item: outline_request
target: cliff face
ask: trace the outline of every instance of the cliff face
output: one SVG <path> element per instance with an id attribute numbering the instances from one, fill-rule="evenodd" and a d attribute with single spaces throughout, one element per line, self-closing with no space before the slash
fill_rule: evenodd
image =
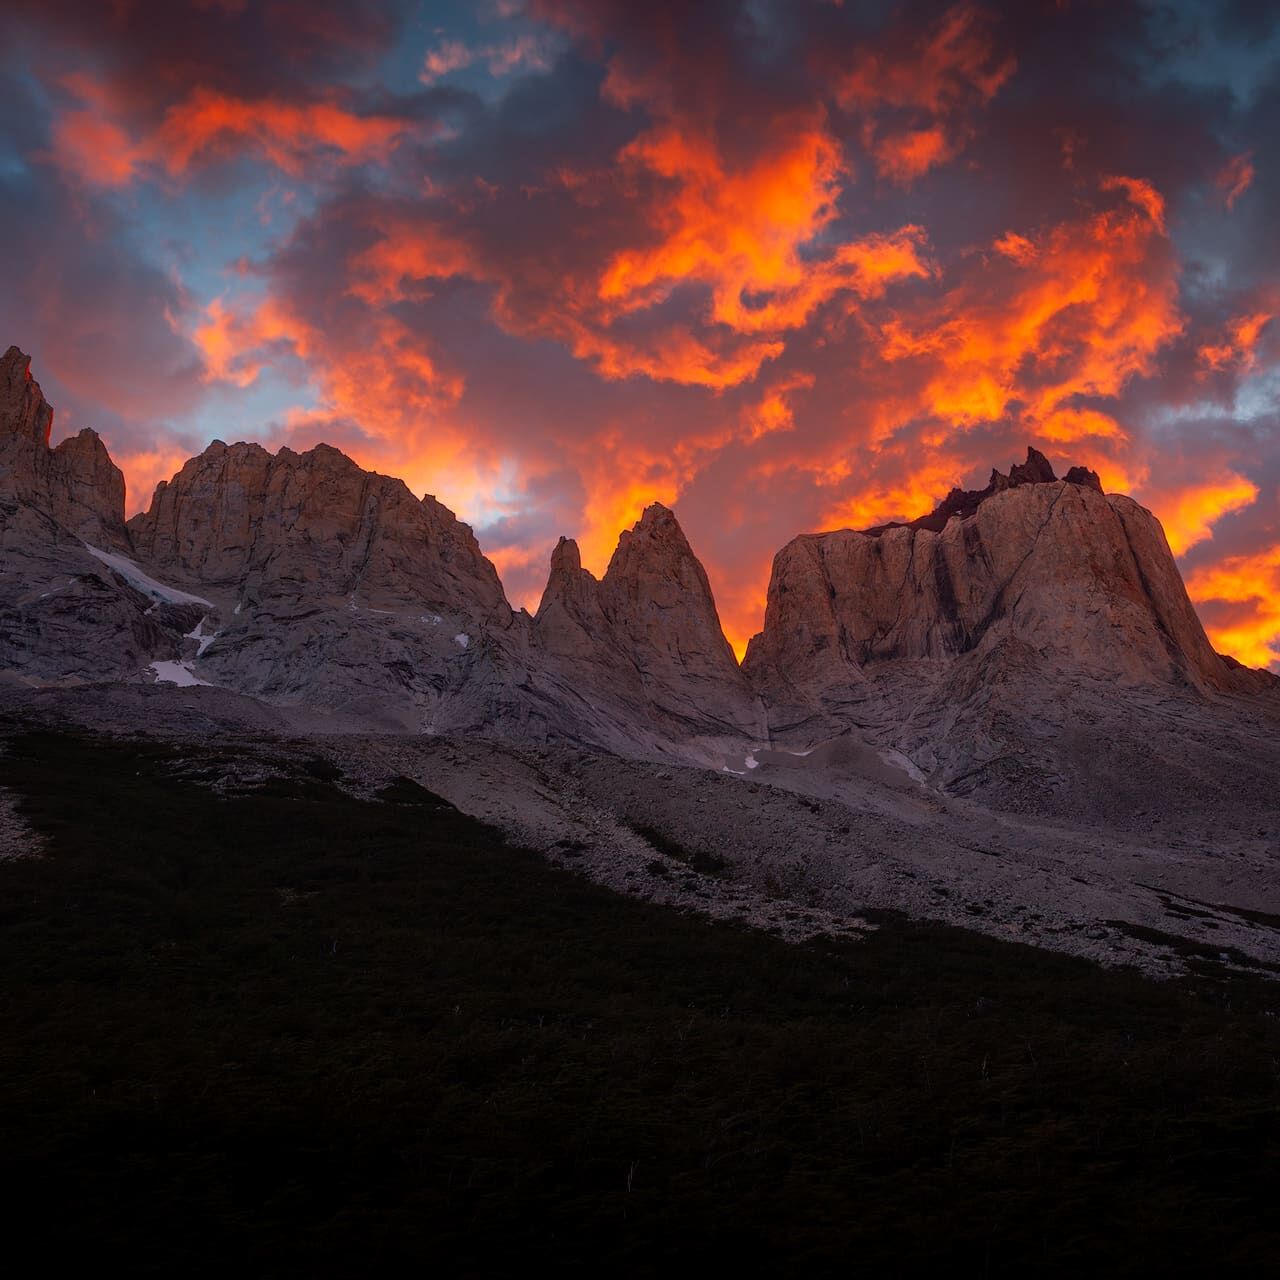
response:
<path id="1" fill-rule="evenodd" d="M 0 359 L 0 678 L 32 684 L 112 680 L 133 677 L 152 660 L 176 660 L 198 613 L 176 599 L 158 599 L 135 574 L 132 582 L 118 568 L 134 572 L 123 518 L 124 481 L 95 432 L 88 430 L 49 449 L 53 412 L 30 373 L 30 358 L 13 346 Z"/>
<path id="2" fill-rule="evenodd" d="M 1185 683 L 1216 688 L 1231 681 L 1228 670 L 1209 645 L 1157 520 L 1127 496 L 1103 495 L 1095 483 L 1053 479 L 1050 474 L 993 487 L 982 495 L 953 494 L 936 514 L 910 525 L 800 536 L 775 557 L 763 632 L 751 642 L 746 666 L 754 681 L 768 689 L 787 686 L 819 693 L 824 685 L 859 679 L 867 665 L 895 660 L 950 659 L 1016 640 L 1050 662 L 1138 683 Z"/>
<path id="3" fill-rule="evenodd" d="M 274 455 L 256 444 L 216 442 L 158 487 L 149 510 L 128 523 L 137 554 L 159 578 L 208 596 L 213 604 L 192 669 L 197 678 L 247 694 L 315 710 L 341 724 L 345 718 L 395 729 L 433 732 L 493 725 L 520 731 L 526 713 L 517 696 L 523 630 L 507 603 L 496 573 L 469 529 L 433 498 L 417 499 L 400 480 L 365 471 L 339 451 L 323 444 L 303 453 L 284 448 Z"/>
<path id="4" fill-rule="evenodd" d="M 852 731 L 904 755 L 943 786 L 981 774 L 998 759 L 1003 769 L 1041 778 L 1065 777 L 1081 765 L 1065 744 L 1087 739 L 1104 701 L 1128 700 L 1134 710 L 1111 731 L 1141 737 L 1147 709 L 1163 698 L 1256 692 L 1260 677 L 1241 672 L 1214 652 L 1196 615 L 1158 521 L 1129 497 L 1103 494 L 1094 474 L 1076 467 L 1059 481 L 1044 457 L 1031 450 L 1025 463 L 976 492 L 953 491 L 934 513 L 910 524 L 797 537 L 775 558 L 763 631 L 750 644 L 743 668 L 766 703 L 774 735 L 805 741 Z"/>
<path id="5" fill-rule="evenodd" d="M 127 552 L 128 540 L 124 525 L 125 488 L 122 473 L 115 467 L 97 433 L 87 428 L 52 449 L 48 446 L 54 413 L 30 372 L 30 357 L 11 346 L 0 360 L 0 496 L 44 511 L 67 531 L 88 542 Z"/>
<path id="6" fill-rule="evenodd" d="M 483 555 L 470 529 L 432 498 L 416 499 L 402 481 L 365 471 L 336 449 L 323 445 L 300 454 L 286 448 L 273 455 L 258 445 L 214 443 L 169 481 L 159 484 L 150 509 L 129 522 L 133 543 L 146 562 L 174 580 L 239 594 L 251 601 L 295 597 L 392 609 L 436 606 L 466 612 L 502 626 L 511 616 L 495 569 Z"/>
<path id="7" fill-rule="evenodd" d="M 722 631 L 709 582 L 672 512 L 658 503 L 648 507 L 635 527 L 623 533 L 604 576 L 599 581 L 582 568 L 576 543 L 563 538 L 553 554 L 549 579 L 534 624 L 535 647 L 558 671 L 566 686 L 598 708 L 612 706 L 620 727 L 630 715 L 639 726 L 674 736 L 759 738 L 764 730 L 760 708 Z"/>

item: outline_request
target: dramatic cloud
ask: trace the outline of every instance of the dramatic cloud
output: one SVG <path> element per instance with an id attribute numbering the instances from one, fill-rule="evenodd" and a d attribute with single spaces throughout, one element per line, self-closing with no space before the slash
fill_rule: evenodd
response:
<path id="1" fill-rule="evenodd" d="M 1083 462 L 1158 513 L 1216 644 L 1250 663 L 1276 663 L 1280 636 L 1274 507 L 1280 482 L 1280 261 L 1269 215 L 1280 195 L 1280 89 L 1271 73 L 1280 14 L 1252 3 L 986 4 L 924 0 L 896 6 L 773 0 L 528 0 L 480 4 L 269 0 L 193 5 L 16 0 L 6 15 L 0 227 L 11 250 L 2 308 L 7 338 L 31 348 L 63 429 L 101 426 L 141 506 L 154 482 L 214 435 L 305 446 L 323 439 L 447 502 L 475 525 L 515 601 L 535 608 L 556 536 L 579 536 L 589 568 L 602 571 L 619 533 L 654 499 L 674 504 L 707 568 L 736 648 L 759 626 L 771 554 L 797 531 L 920 516 L 953 484 L 978 485 L 1034 443 L 1062 466 Z"/>

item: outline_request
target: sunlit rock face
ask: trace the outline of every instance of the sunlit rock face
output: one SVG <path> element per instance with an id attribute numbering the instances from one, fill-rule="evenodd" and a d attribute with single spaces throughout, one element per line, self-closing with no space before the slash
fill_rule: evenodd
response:
<path id="1" fill-rule="evenodd" d="M 487 724 L 520 724 L 522 713 L 512 696 L 526 624 L 512 615 L 493 565 L 483 556 L 471 530 L 431 497 L 417 499 L 402 481 L 363 470 L 339 451 L 323 444 L 302 454 L 286 448 L 274 455 L 256 444 L 215 442 L 157 489 L 149 510 L 130 521 L 129 530 L 138 554 L 159 578 L 204 593 L 214 602 L 207 632 L 215 638 L 200 652 L 195 668 L 201 679 L 240 692 L 315 711 L 336 725 L 358 721 L 397 730 L 441 732 Z"/>
<path id="2" fill-rule="evenodd" d="M 0 359 L 0 495 L 36 507 L 51 516 L 61 527 L 94 544 L 128 551 L 128 541 L 124 526 L 125 481 L 96 432 L 87 428 L 51 449 L 49 443 L 54 413 L 30 372 L 30 357 L 12 345 Z"/>
<path id="3" fill-rule="evenodd" d="M 134 545 L 152 567 L 175 580 L 240 592 L 246 600 L 294 596 L 380 608 L 442 606 L 503 625 L 511 616 L 495 569 L 482 554 L 471 530 L 432 497 L 417 499 L 402 481 L 363 470 L 338 450 L 323 444 L 302 454 L 286 448 L 273 455 L 259 445 L 214 443 L 156 490 L 150 509 L 129 522 Z"/>
<path id="4" fill-rule="evenodd" d="M 771 731 L 781 739 L 812 740 L 851 730 L 904 755 L 943 786 L 980 774 L 998 759 L 1007 770 L 1064 778 L 1080 763 L 1079 745 L 1126 698 L 1131 711 L 1113 733 L 1139 738 L 1151 728 L 1143 716 L 1164 697 L 1186 698 L 1202 706 L 1222 694 L 1266 692 L 1267 678 L 1243 671 L 1215 654 L 1194 611 L 1158 520 L 1127 496 L 1103 494 L 1094 474 L 1077 468 L 1058 481 L 1044 458 L 1031 450 L 1027 462 L 977 492 L 954 491 L 932 514 L 909 524 L 797 537 L 774 558 L 764 629 L 750 644 L 743 668 L 768 706 Z"/>
<path id="5" fill-rule="evenodd" d="M 581 567 L 577 544 L 563 538 L 552 556 L 550 576 L 534 624 L 537 651 L 578 699 L 609 709 L 622 732 L 628 718 L 650 730 L 657 729 L 675 737 L 759 739 L 764 731 L 761 708 L 742 674 L 722 630 L 708 579 L 670 509 L 653 503 L 633 529 L 624 532 L 604 576 L 598 581 Z"/>
<path id="6" fill-rule="evenodd" d="M 125 564 L 131 550 L 124 524 L 124 481 L 95 432 L 87 429 L 51 450 L 48 442 L 54 414 L 30 373 L 30 358 L 13 346 L 0 359 L 0 677 L 32 684 L 129 678 L 153 661 L 179 658 L 185 634 L 195 623 L 190 609 L 145 593 L 112 568 L 109 559 Z M 91 554 L 86 543 L 106 554 L 108 561 Z"/>
<path id="7" fill-rule="evenodd" d="M 1012 478 L 996 473 L 989 489 L 979 494 L 953 493 L 936 512 L 914 523 L 857 532 L 846 530 L 795 538 L 775 558 L 763 632 L 751 644 L 746 666 L 757 681 L 812 685 L 845 679 L 870 664 L 898 659 L 947 659 L 1017 641 L 1053 664 L 1063 663 L 1128 681 L 1220 685 L 1227 674 L 1196 616 L 1159 523 L 1151 514 L 1125 495 L 1103 495 L 1093 476 L 1057 481 L 1042 456 L 1032 451 L 1027 468 L 1013 468 Z"/>

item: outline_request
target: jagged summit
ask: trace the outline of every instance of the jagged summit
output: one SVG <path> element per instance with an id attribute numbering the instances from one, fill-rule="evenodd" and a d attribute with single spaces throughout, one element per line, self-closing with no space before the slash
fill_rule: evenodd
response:
<path id="1" fill-rule="evenodd" d="M 634 527 L 624 532 L 601 580 L 582 568 L 577 542 L 562 537 L 552 554 L 548 581 L 535 620 L 535 642 L 544 653 L 572 667 L 574 682 L 599 704 L 620 699 L 635 711 L 648 705 L 671 733 L 683 731 L 705 736 L 729 733 L 752 736 L 761 729 L 760 713 L 722 630 L 709 581 L 672 511 L 658 502 L 646 508 Z"/>
<path id="2" fill-rule="evenodd" d="M 96 432 L 88 428 L 49 448 L 53 411 L 30 372 L 30 357 L 12 345 L 0 360 L 0 496 L 8 496 L 38 510 L 47 512 L 63 530 L 96 545 L 127 551 L 128 541 L 124 526 L 125 481 Z"/>
<path id="3" fill-rule="evenodd" d="M 31 358 L 15 345 L 9 347 L 0 361 L 0 431 L 22 436 L 37 444 L 48 446 L 53 420 L 53 411 L 30 372 Z"/>
<path id="4" fill-rule="evenodd" d="M 1017 642 L 1049 661 L 1143 682 L 1220 686 L 1228 672 L 1205 638 L 1157 519 L 1128 497 L 1103 494 L 1092 478 L 1058 481 L 1044 456 L 1029 450 L 1027 463 L 993 479 L 984 492 L 951 494 L 930 518 L 861 532 L 845 530 L 796 538 L 775 557 L 763 632 L 753 642 L 747 658 L 758 682 L 793 684 L 801 673 L 823 671 L 822 682 L 848 682 L 844 672 L 895 659 L 951 659 Z"/>
<path id="5" fill-rule="evenodd" d="M 1012 465 L 1007 475 L 993 468 L 988 485 L 984 489 L 971 491 L 955 488 L 928 514 L 909 522 L 892 522 L 864 530 L 867 535 L 878 536 L 888 529 L 904 527 L 940 532 L 952 517 L 970 518 L 985 500 L 1000 492 L 1030 484 L 1053 484 L 1058 480 L 1048 459 L 1034 447 L 1028 446 L 1026 462 Z M 1063 478 L 1065 482 L 1082 486 L 1102 492 L 1100 478 L 1096 472 L 1080 466 L 1073 466 Z"/>
<path id="6" fill-rule="evenodd" d="M 354 594 L 361 605 L 386 608 L 458 605 L 496 621 L 507 622 L 510 611 L 493 565 L 483 556 L 470 528 L 432 498 L 418 499 L 401 480 L 365 471 L 338 449 L 322 444 L 300 453 L 286 447 L 273 454 L 258 444 L 214 442 L 157 489 L 149 510 L 130 520 L 130 533 L 141 556 L 173 580 L 247 592 L 254 600 L 270 597 L 345 598 Z"/>

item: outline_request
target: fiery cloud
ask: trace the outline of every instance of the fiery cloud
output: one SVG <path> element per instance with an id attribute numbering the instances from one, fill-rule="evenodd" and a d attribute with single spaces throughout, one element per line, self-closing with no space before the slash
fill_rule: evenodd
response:
<path id="1" fill-rule="evenodd" d="M 1178 308 L 1176 266 L 1165 239 L 1162 200 L 1148 182 L 1128 178 L 1106 178 L 1101 189 L 1123 194 L 1121 203 L 1036 234 L 998 240 L 998 257 L 968 280 L 945 293 L 919 317 L 891 318 L 883 327 L 883 356 L 909 365 L 922 380 L 922 407 L 935 417 L 962 429 L 1017 413 L 1029 432 L 1061 444 L 1098 435 L 1122 440 L 1126 434 L 1110 414 L 1078 403 L 1081 397 L 1115 398 L 1130 378 L 1149 371 L 1159 350 L 1182 331 L 1184 321 Z"/>
<path id="2" fill-rule="evenodd" d="M 1251 666 L 1266 667 L 1280 660 L 1280 544 L 1255 553 L 1229 557 L 1218 563 L 1192 572 L 1187 583 L 1190 596 L 1207 612 L 1206 628 L 1216 648 Z"/>
<path id="3" fill-rule="evenodd" d="M 53 125 L 53 156 L 63 171 L 92 186 L 121 187 L 136 182 L 148 169 L 179 179 L 198 161 L 245 150 L 257 151 L 282 172 L 297 177 L 321 156 L 345 164 L 383 161 L 413 126 L 402 118 L 357 115 L 333 101 L 290 102 L 268 97 L 249 100 L 198 87 L 168 109 L 154 128 L 136 138 L 115 114 L 110 89 L 81 74 L 69 75 L 62 83 L 83 105 L 60 113 Z"/>
<path id="4" fill-rule="evenodd" d="M 975 109 L 990 101 L 1015 72 L 1016 58 L 998 50 L 991 32 L 990 13 L 975 6 L 962 3 L 946 11 L 924 34 L 899 33 L 895 48 L 884 50 L 862 49 L 838 85 L 836 96 L 841 107 L 863 113 L 863 142 L 874 159 L 879 174 L 904 187 L 958 154 L 971 133 L 970 117 Z"/>
<path id="5" fill-rule="evenodd" d="M 1252 369 L 1256 362 L 1256 348 L 1262 331 L 1274 317 L 1274 313 L 1268 310 L 1235 317 L 1229 324 L 1221 342 L 1205 344 L 1199 348 L 1199 357 L 1208 370 L 1221 370 L 1233 366 L 1242 371 Z"/>
<path id="6" fill-rule="evenodd" d="M 1228 472 L 1214 479 L 1189 486 L 1158 497 L 1155 504 L 1171 548 L 1175 555 L 1181 555 L 1197 544 L 1212 537 L 1213 527 L 1224 515 L 1250 506 L 1259 496 L 1258 486 L 1242 476 Z"/>

